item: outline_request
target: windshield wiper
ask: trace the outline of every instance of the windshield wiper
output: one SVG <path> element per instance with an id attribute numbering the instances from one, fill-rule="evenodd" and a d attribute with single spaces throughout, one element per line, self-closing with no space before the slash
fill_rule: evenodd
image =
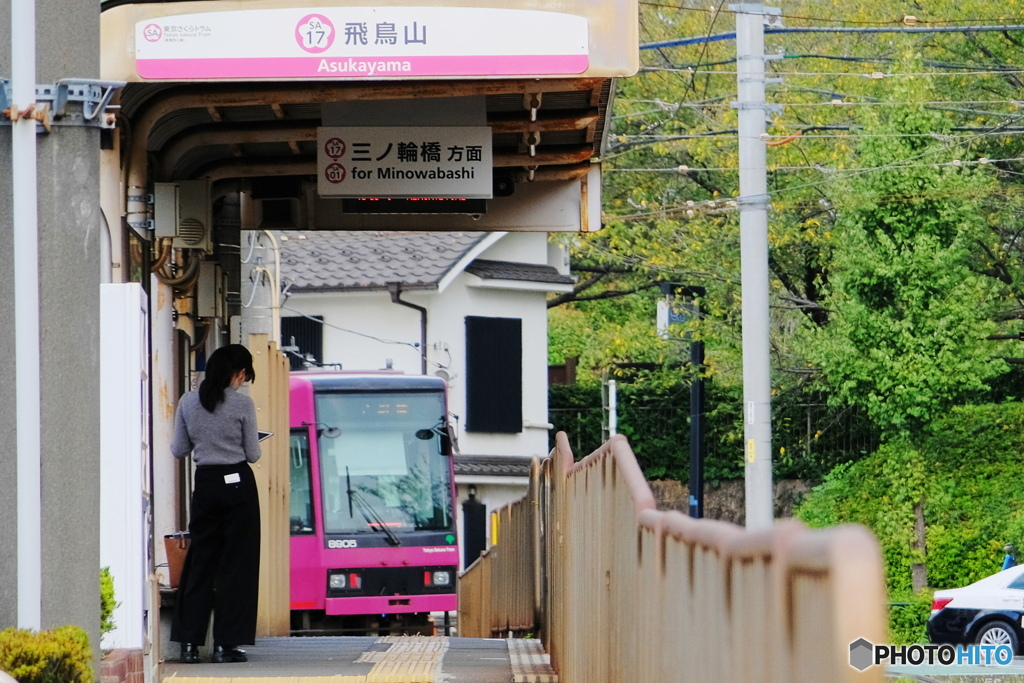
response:
<path id="1" fill-rule="evenodd" d="M 387 537 L 389 543 L 394 546 L 401 546 L 402 544 L 398 536 L 390 529 L 372 506 L 363 497 L 359 492 L 352 489 L 349 469 L 346 465 L 346 474 L 347 490 L 349 505 L 349 517 L 354 516 L 353 512 L 353 502 L 355 503 L 364 519 L 372 530 L 384 533 Z"/>

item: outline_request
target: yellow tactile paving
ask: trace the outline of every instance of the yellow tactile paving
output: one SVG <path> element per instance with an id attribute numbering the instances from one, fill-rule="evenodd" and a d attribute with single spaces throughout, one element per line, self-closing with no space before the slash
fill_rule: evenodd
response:
<path id="1" fill-rule="evenodd" d="M 391 647 L 383 653 L 384 657 L 376 663 L 366 677 L 366 683 L 433 683 L 440 680 L 442 659 L 449 646 L 449 639 L 444 637 L 398 637 L 391 636 L 378 639 L 377 643 L 390 643 Z"/>
<path id="2" fill-rule="evenodd" d="M 558 683 L 558 677 L 550 665 L 550 656 L 544 652 L 542 643 L 534 639 L 511 639 L 507 639 L 513 678 L 513 683 Z"/>

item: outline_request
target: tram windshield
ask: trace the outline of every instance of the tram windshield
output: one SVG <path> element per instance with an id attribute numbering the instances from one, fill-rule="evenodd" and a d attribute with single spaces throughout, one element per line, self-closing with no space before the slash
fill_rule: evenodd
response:
<path id="1" fill-rule="evenodd" d="M 443 394 L 438 392 L 402 393 L 317 393 L 316 400 L 325 530 L 328 534 L 366 531 L 383 533 L 393 545 L 398 545 L 396 532 L 415 530 L 445 530 L 452 526 L 450 462 L 442 453 L 442 435 L 446 409 Z"/>

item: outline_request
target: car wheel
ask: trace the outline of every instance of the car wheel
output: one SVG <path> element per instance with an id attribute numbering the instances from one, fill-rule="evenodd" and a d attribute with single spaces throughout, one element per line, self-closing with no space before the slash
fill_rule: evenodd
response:
<path id="1" fill-rule="evenodd" d="M 988 624 L 979 631 L 976 640 L 977 644 L 984 645 L 1008 645 L 1016 656 L 1018 648 L 1018 640 L 1013 628 L 1005 622 L 997 621 Z"/>

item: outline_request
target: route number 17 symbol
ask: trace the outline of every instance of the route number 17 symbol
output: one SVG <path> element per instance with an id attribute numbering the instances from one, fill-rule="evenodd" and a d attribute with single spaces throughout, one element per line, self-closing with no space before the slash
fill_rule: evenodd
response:
<path id="1" fill-rule="evenodd" d="M 334 41 L 335 35 L 335 29 L 331 21 L 326 17 L 320 14 L 311 14 L 302 18 L 297 25 L 295 31 L 295 37 L 298 44 L 304 51 L 312 53 L 321 53 L 330 48 Z"/>
<path id="2" fill-rule="evenodd" d="M 326 141 L 324 148 L 326 155 L 332 159 L 338 159 L 345 154 L 346 148 L 344 141 L 337 137 L 333 137 Z"/>

